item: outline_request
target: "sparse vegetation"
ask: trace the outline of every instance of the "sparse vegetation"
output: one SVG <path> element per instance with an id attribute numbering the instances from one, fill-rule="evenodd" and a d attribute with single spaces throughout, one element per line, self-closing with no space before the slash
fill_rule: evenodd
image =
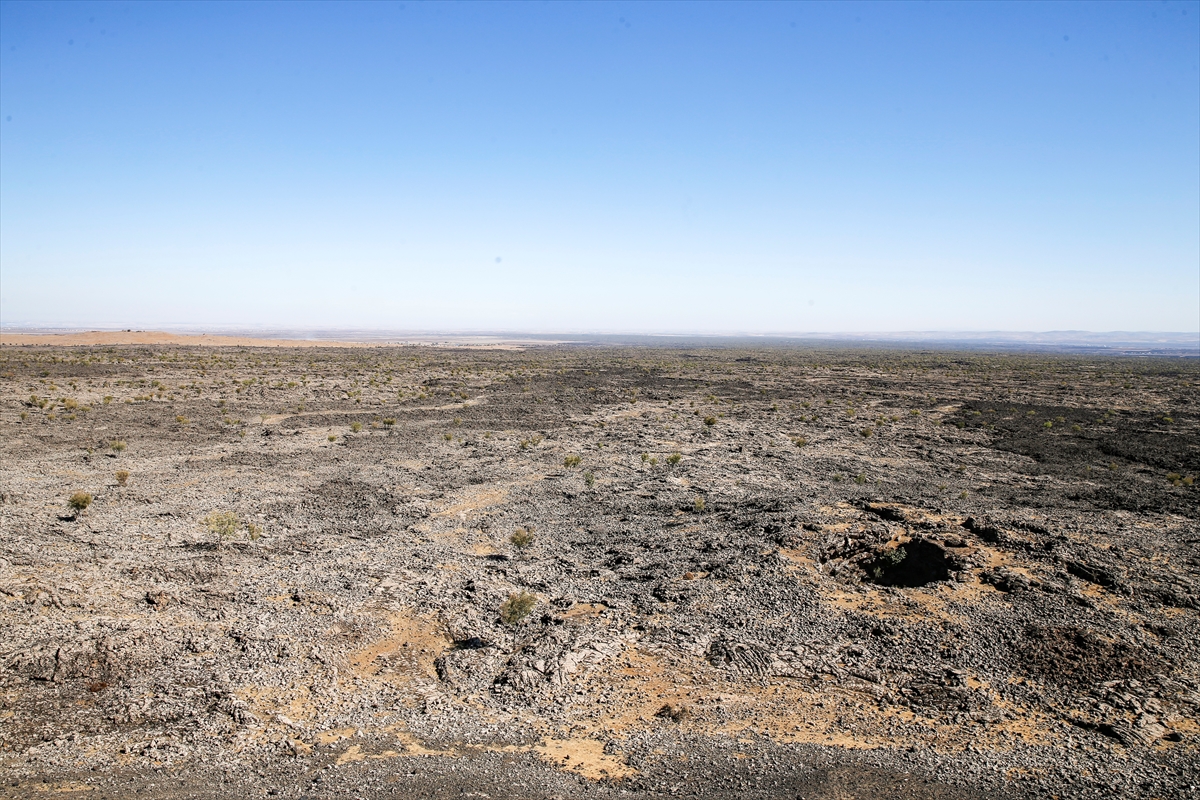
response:
<path id="1" fill-rule="evenodd" d="M 206 516 L 203 521 L 206 528 L 212 533 L 223 539 L 231 537 L 235 534 L 239 525 L 239 521 L 235 513 L 229 512 L 214 512 Z"/>
<path id="2" fill-rule="evenodd" d="M 524 549 L 533 543 L 535 537 L 533 531 L 525 527 L 518 527 L 510 537 L 510 543 L 520 549 Z"/>
<path id="3" fill-rule="evenodd" d="M 82 491 L 77 491 L 72 494 L 68 500 L 68 506 L 73 510 L 79 512 L 85 511 L 89 507 L 93 501 L 93 496 L 89 493 Z"/>
<path id="4" fill-rule="evenodd" d="M 564 458 L 563 463 L 564 467 L 573 468 L 580 466 L 582 460 L 580 456 L 576 455 L 568 455 Z"/>
<path id="5" fill-rule="evenodd" d="M 1174 669 L 1196 671 L 1185 623 L 1193 593 L 1177 582 L 1200 495 L 1194 487 L 1198 389 L 1182 390 L 1179 376 L 1200 374 L 1191 361 L 823 348 L 754 350 L 538 347 L 520 351 L 426 347 L 320 349 L 146 348 L 55 350 L 0 348 L 9 423 L 10 475 L 0 507 L 51 576 L 65 608 L 44 594 L 9 611 L 46 618 L 61 646 L 91 655 L 94 631 L 69 624 L 94 612 L 129 624 L 112 642 L 163 644 L 167 658 L 144 661 L 145 676 L 117 672 L 97 702 L 114 713 L 149 696 L 148 730 L 177 710 L 206 730 L 237 730 L 209 690 L 162 694 L 156 689 L 218 674 L 273 687 L 250 705 L 282 714 L 309 695 L 302 675 L 338 668 L 338 682 L 361 690 L 322 694 L 302 722 L 313 731 L 355 726 L 364 737 L 423 712 L 407 705 L 406 673 L 437 674 L 438 691 L 457 711 L 444 739 L 488 725 L 471 699 L 498 686 L 490 711 L 546 718 L 544 731 L 567 730 L 601 708 L 556 702 L 584 684 L 638 730 L 676 720 L 679 703 L 694 704 L 688 730 L 721 717 L 731 730 L 793 722 L 781 682 L 757 671 L 785 665 L 805 682 L 829 661 L 821 683 L 840 696 L 818 722 L 846 717 L 845 736 L 921 737 L 884 707 L 854 695 L 867 680 L 958 742 L 966 734 L 983 747 L 1009 745 L 989 719 L 1011 686 L 1024 714 L 1069 713 L 1091 721 L 1133 725 L 1141 712 L 1112 701 L 1124 693 L 1144 704 Z M 692 666 L 669 656 L 652 677 L 663 695 L 646 712 L 638 666 L 651 663 L 616 638 L 642 624 L 647 643 L 688 644 Z M 48 730 L 57 738 L 77 722 L 72 702 L 96 676 L 38 683 Z M 1083 728 L 1072 732 L 1072 776 L 1103 763 L 1103 734 Z M 77 420 L 36 370 L 44 363 L 66 387 L 79 357 L 111 360 L 79 369 Z M 1093 376 L 1098 364 L 1147 373 L 1128 394 Z M 55 743 L 53 758 L 64 766 L 83 746 L 108 759 L 108 738 Z M 63 500 L 77 488 L 96 489 L 95 509 L 72 524 Z M 671 690 L 697 682 L 746 697 L 730 703 Z M 1149 710 L 1169 731 L 1180 710 L 1162 690 Z M 275 759 L 279 739 L 249 737 L 245 757 Z M 908 591 L 943 557 L 951 572 L 930 578 L 928 593 Z M 556 683 L 571 652 L 586 658 L 567 686 Z M 9 736 L 22 748 L 37 742 L 40 723 Z M 1001 694 L 962 686 L 960 673 L 980 676 Z M 224 535 L 200 520 L 211 511 L 229 514 Z M 132 719 L 120 743 L 155 736 Z M 144 599 L 159 615 L 129 613 L 129 598 Z M 487 402 L 458 411 L 465 386 Z M 1179 563 L 1140 565 L 1160 548 Z M 9 649 L 42 647 L 38 631 Z M 1029 667 L 1034 646 L 1046 651 L 1043 668 Z M 194 418 L 190 430 L 170 422 L 176 413 Z M 15 678 L 27 681 L 31 666 L 14 662 Z M 506 601 L 527 592 L 528 612 Z M 212 764 L 230 754 L 220 736 Z M 1086 581 L 1110 572 L 1119 586 Z M 105 392 L 118 400 L 91 414 Z M 127 434 L 138 448 L 113 448 Z"/>
<path id="6" fill-rule="evenodd" d="M 537 600 L 535 595 L 522 591 L 518 593 L 510 594 L 500 607 L 500 618 L 505 625 L 514 626 L 518 624 L 532 612 L 536 605 Z"/>

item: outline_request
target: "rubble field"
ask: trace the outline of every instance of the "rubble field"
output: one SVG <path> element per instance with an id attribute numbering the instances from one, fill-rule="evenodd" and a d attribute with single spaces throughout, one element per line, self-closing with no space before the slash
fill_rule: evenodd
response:
<path id="1" fill-rule="evenodd" d="M 766 798 L 1200 797 L 1200 366 L 1195 359 L 1063 356 L 845 348 L 358 347 L 344 348 L 142 346 L 0 347 L 0 794 L 7 797 L 584 798 L 655 796 Z"/>

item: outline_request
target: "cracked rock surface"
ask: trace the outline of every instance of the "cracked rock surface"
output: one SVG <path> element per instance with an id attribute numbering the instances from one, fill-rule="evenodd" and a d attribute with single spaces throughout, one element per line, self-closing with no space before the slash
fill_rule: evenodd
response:
<path id="1" fill-rule="evenodd" d="M 0 616 L 0 761 L 4 796 L 287 797 L 938 797 L 1200 797 L 1200 486 L 1200 367 L 1192 360 L 1029 356 L 849 349 L 322 348 L 128 346 L 0 349 Z"/>

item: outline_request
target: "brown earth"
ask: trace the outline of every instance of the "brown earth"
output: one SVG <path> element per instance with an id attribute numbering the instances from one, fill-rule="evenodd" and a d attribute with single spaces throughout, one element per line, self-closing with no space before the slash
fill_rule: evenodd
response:
<path id="1" fill-rule="evenodd" d="M 632 796 L 789 797 L 1189 796 L 1200 783 L 1198 740 L 1200 369 L 1193 359 L 1140 360 L 836 349 L 656 350 L 542 346 L 520 351 L 419 347 L 197 347 L 166 340 L 150 345 L 0 348 L 0 532 L 0 762 L 9 796 L 166 797 L 599 797 Z M 85 509 L 67 505 L 77 491 L 91 495 Z"/>

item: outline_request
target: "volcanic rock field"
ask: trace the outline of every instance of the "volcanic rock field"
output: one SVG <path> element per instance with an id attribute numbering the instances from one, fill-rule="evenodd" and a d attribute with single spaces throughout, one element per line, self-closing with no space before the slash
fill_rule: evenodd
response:
<path id="1" fill-rule="evenodd" d="M 272 348 L 151 346 L 0 347 L 0 795 L 8 797 L 597 798 L 668 796 L 715 798 L 1200 797 L 1200 363 L 1186 359 L 825 348 L 446 347 Z"/>

